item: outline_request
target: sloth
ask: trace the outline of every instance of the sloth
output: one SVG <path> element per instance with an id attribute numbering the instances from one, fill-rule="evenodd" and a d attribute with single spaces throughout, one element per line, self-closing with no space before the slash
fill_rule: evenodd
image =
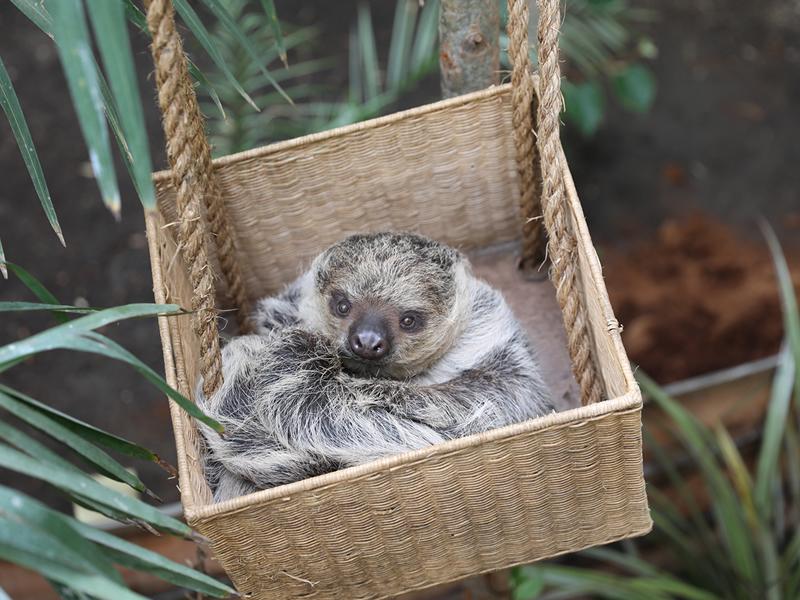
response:
<path id="1" fill-rule="evenodd" d="M 207 399 L 198 393 L 200 408 L 225 426 L 224 438 L 203 426 L 206 444 L 205 471 L 217 501 L 284 484 L 540 416 L 554 410 L 531 344 L 500 293 L 472 275 L 468 259 L 455 249 L 417 234 L 393 232 L 350 236 L 319 255 L 307 271 L 278 295 L 260 300 L 252 317 L 255 333 L 233 338 L 222 351 L 224 384 Z"/>

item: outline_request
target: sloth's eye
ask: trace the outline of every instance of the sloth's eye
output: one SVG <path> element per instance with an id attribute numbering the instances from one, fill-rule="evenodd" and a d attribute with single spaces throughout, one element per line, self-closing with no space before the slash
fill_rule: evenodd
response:
<path id="1" fill-rule="evenodd" d="M 346 299 L 340 299 L 336 301 L 335 308 L 336 313 L 340 316 L 345 316 L 350 313 L 351 307 L 350 302 Z"/>
<path id="2" fill-rule="evenodd" d="M 408 314 L 402 316 L 400 320 L 400 324 L 401 328 L 406 330 L 410 330 L 415 328 L 417 324 L 417 318 L 413 315 Z"/>

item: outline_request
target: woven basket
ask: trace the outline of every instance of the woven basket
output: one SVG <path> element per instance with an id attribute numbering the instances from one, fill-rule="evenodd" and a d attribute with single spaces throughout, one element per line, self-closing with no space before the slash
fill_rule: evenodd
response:
<path id="1" fill-rule="evenodd" d="M 543 0 L 540 12 L 541 85 L 537 119 L 544 192 L 538 192 L 532 132 L 534 86 L 527 60 L 527 1 L 509 0 L 514 67 L 512 83 L 362 123 L 211 161 L 168 0 L 151 0 L 148 11 L 159 92 L 172 170 L 156 174 L 159 208 L 146 216 L 156 300 L 194 308 L 194 315 L 159 320 L 168 382 L 189 397 L 201 375 L 207 390 L 219 383 L 219 349 L 214 308 L 232 300 L 241 309 L 293 279 L 315 254 L 350 232 L 394 229 L 413 230 L 467 250 L 523 238 L 523 258 L 536 258 L 536 221 L 520 226 L 520 214 L 535 216 L 542 197 L 555 285 L 563 309 L 573 363 L 586 406 L 216 504 L 201 471 L 199 434 L 191 418 L 171 403 L 184 513 L 189 523 L 210 539 L 214 552 L 240 592 L 250 598 L 377 599 L 644 533 L 651 527 L 642 471 L 641 397 L 630 370 L 577 196 L 558 139 L 557 0 Z"/>

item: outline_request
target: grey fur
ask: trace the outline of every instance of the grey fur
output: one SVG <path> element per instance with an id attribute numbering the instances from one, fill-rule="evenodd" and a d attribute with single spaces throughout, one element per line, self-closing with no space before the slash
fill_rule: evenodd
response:
<path id="1" fill-rule="evenodd" d="M 210 398 L 198 397 L 202 409 L 225 425 L 225 438 L 203 427 L 208 450 L 206 472 L 218 501 L 255 491 L 536 417 L 553 410 L 530 344 L 501 294 L 473 276 L 467 258 L 449 247 L 413 234 L 384 233 L 349 237 L 318 256 L 308 271 L 276 297 L 260 300 L 254 315 L 258 333 L 235 338 L 223 348 L 224 385 Z M 393 329 L 393 347 L 386 359 L 366 366 L 356 359 L 347 344 L 348 325 L 362 310 L 377 310 L 392 323 L 411 310 L 425 326 L 412 334 Z M 353 317 L 344 319 L 331 309 L 331 297 L 352 299 Z"/>

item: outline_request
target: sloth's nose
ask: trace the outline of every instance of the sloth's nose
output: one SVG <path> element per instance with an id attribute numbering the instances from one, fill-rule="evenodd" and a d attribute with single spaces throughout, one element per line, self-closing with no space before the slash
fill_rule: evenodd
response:
<path id="1" fill-rule="evenodd" d="M 389 350 L 389 342 L 386 335 L 377 328 L 359 328 L 352 332 L 348 339 L 351 350 L 359 357 L 368 360 L 378 360 L 385 356 Z"/>

